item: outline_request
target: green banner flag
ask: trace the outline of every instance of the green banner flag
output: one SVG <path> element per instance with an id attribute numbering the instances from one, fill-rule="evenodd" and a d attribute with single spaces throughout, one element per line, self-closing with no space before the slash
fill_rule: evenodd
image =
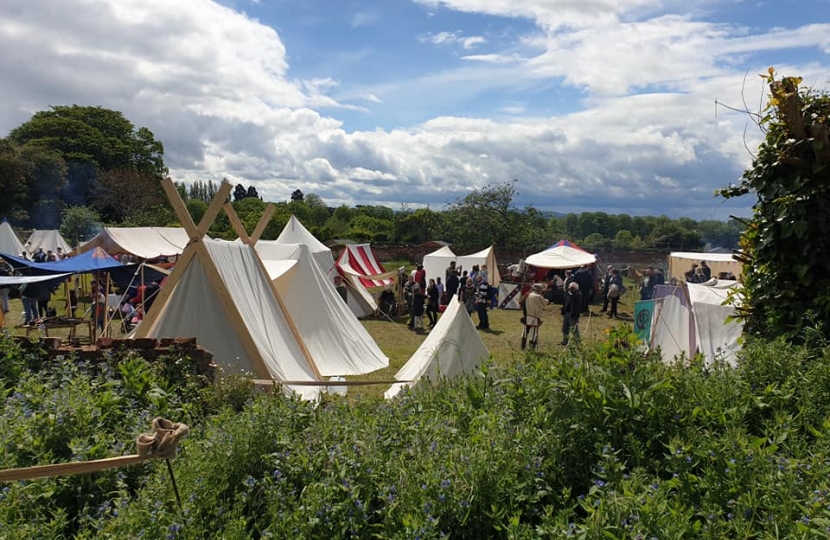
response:
<path id="1" fill-rule="evenodd" d="M 636 301 L 635 303 L 634 318 L 634 329 L 637 336 L 644 342 L 648 342 L 650 339 L 652 316 L 654 307 L 654 300 Z"/>

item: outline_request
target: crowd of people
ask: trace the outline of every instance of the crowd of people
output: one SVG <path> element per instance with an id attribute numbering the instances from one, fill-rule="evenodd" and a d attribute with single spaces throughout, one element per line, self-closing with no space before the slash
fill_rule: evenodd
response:
<path id="1" fill-rule="evenodd" d="M 403 288 L 403 296 L 409 316 L 407 323 L 408 328 L 417 332 L 424 332 L 424 315 L 426 315 L 429 327 L 436 326 L 438 319 L 441 305 L 446 305 L 450 299 L 457 296 L 469 314 L 476 313 L 478 320 L 477 329 L 486 330 L 490 328 L 488 309 L 492 307 L 495 292 L 489 283 L 487 265 L 474 265 L 469 272 L 452 261 L 446 269 L 443 281 L 441 277 L 427 279 L 423 265 L 418 265 L 414 271 L 407 275 Z M 391 307 L 390 297 L 382 294 L 380 300 L 381 308 Z"/>

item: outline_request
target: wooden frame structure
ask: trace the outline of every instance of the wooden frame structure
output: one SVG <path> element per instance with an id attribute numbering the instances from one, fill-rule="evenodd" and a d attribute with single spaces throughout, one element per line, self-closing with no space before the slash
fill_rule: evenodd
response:
<path id="1" fill-rule="evenodd" d="M 155 301 L 153 307 L 136 330 L 135 338 L 149 337 L 158 323 L 161 315 L 188 267 L 196 260 L 201 264 L 211 288 L 215 291 L 223 311 L 251 361 L 258 379 L 274 379 L 267 368 L 265 361 L 220 274 L 204 242 L 204 237 L 223 207 L 241 241 L 253 251 L 260 271 L 264 276 L 303 355 L 315 377 L 321 379 L 320 372 L 299 333 L 297 327 L 285 306 L 274 283 L 269 279 L 264 265 L 254 247 L 274 212 L 274 205 L 269 205 L 253 232 L 249 237 L 231 204 L 225 204 L 232 189 L 231 183 L 223 182 L 198 225 L 194 222 L 171 179 L 164 179 L 162 185 L 176 214 L 189 237 L 189 242 Z"/>

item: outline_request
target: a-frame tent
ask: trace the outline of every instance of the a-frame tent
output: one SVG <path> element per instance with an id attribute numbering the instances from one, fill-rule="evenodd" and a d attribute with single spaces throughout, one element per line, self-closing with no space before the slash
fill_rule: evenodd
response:
<path id="1" fill-rule="evenodd" d="M 15 233 L 7 220 L 3 219 L 0 223 L 0 252 L 18 257 L 26 250 Z"/>
<path id="2" fill-rule="evenodd" d="M 316 238 L 293 214 L 275 241 L 260 240 L 256 245 L 263 246 L 274 244 L 286 244 L 290 245 L 301 244 L 306 244 L 322 270 L 332 279 L 337 273 L 342 277 L 348 288 L 347 300 L 348 306 L 356 317 L 361 318 L 374 314 L 378 308 L 373 296 L 360 281 L 360 273 L 347 265 L 341 266 L 335 262 L 331 249 Z"/>
<path id="3" fill-rule="evenodd" d="M 162 184 L 178 217 L 188 234 L 190 241 L 150 311 L 136 330 L 134 337 L 196 337 L 198 342 L 213 353 L 215 362 L 227 373 L 249 373 L 260 379 L 304 383 L 313 383 L 320 380 L 320 374 L 293 321 L 246 234 L 241 243 L 216 241 L 204 238 L 206 233 L 231 191 L 231 184 L 223 183 L 198 226 L 194 224 L 172 181 L 166 178 Z M 321 386 L 287 385 L 283 387 L 307 399 L 318 398 Z"/>
<path id="4" fill-rule="evenodd" d="M 329 277 L 334 275 L 335 262 L 331 249 L 320 241 L 292 214 L 289 220 L 274 243 L 281 244 L 304 244 L 308 246 L 310 251 L 321 268 Z M 257 243 L 271 243 L 266 241 L 261 240 Z"/>
<path id="5" fill-rule="evenodd" d="M 476 329 L 472 320 L 457 297 L 453 297 L 443 315 L 419 348 L 401 369 L 395 374 L 395 379 L 403 382 L 393 384 L 383 395 L 390 400 L 406 387 L 423 378 L 435 383 L 442 379 L 453 378 L 474 372 L 490 354 Z"/>
<path id="6" fill-rule="evenodd" d="M 26 243 L 26 248 L 29 253 L 34 253 L 40 248 L 45 252 L 51 251 L 56 254 L 59 247 L 66 255 L 72 249 L 62 236 L 59 231 L 54 230 L 34 230 L 29 237 Z"/>
<path id="7" fill-rule="evenodd" d="M 355 375 L 369 373 L 388 366 L 389 360 L 339 295 L 331 279 L 317 263 L 308 244 L 280 244 L 258 241 L 254 246 L 269 272 L 285 305 L 288 309 L 322 376 Z"/>

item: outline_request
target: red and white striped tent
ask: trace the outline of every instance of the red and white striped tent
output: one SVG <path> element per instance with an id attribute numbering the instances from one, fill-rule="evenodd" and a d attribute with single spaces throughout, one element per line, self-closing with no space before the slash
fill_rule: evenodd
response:
<path id="1" fill-rule="evenodd" d="M 341 272 L 352 275 L 358 278 L 361 284 L 365 287 L 375 287 L 394 284 L 394 271 L 390 277 L 383 266 L 375 257 L 371 249 L 370 244 L 352 244 L 346 246 L 336 263 Z"/>

